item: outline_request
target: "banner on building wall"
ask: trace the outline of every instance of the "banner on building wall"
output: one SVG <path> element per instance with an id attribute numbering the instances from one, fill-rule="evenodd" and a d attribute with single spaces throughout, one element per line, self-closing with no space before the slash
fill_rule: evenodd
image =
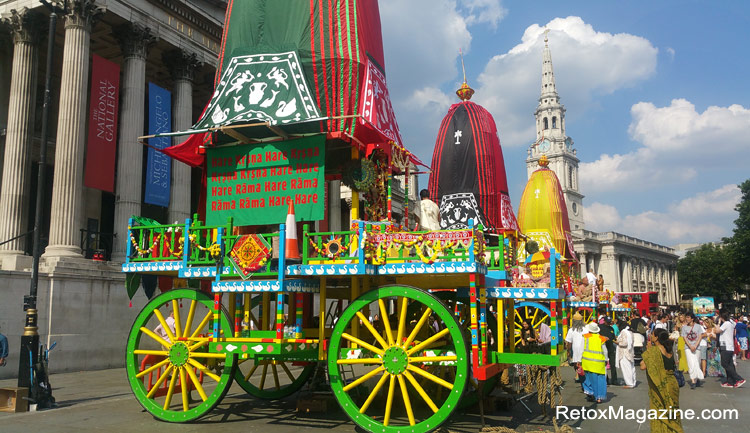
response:
<path id="1" fill-rule="evenodd" d="M 224 225 L 231 216 L 235 225 L 279 224 L 286 220 L 289 202 L 294 202 L 296 221 L 314 221 L 323 219 L 325 204 L 324 178 L 325 166 L 325 135 L 307 137 L 265 144 L 254 144 L 208 149 L 207 156 L 207 180 L 206 225 Z"/>
<path id="2" fill-rule="evenodd" d="M 171 146 L 171 138 L 167 137 L 150 138 L 147 156 L 147 161 L 144 203 L 168 207 L 170 199 L 171 165 L 171 159 L 166 155 L 154 149 L 163 149 Z M 149 82 L 148 117 L 148 134 L 152 135 L 171 131 L 171 92 Z"/>
<path id="3" fill-rule="evenodd" d="M 86 153 L 86 161 L 84 175 L 84 186 L 110 192 L 114 192 L 117 139 L 118 133 L 117 128 L 119 97 L 119 83 L 120 69 L 119 65 L 93 54 L 92 76 L 90 94 L 89 126 Z"/>

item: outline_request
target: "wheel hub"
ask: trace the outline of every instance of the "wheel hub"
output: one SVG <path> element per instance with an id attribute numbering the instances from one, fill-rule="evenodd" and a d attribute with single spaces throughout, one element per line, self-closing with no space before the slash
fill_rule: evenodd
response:
<path id="1" fill-rule="evenodd" d="M 189 358 L 189 350 L 186 344 L 182 342 L 175 342 L 171 347 L 169 351 L 169 359 L 172 364 L 178 367 L 184 366 L 187 362 Z"/>
<path id="2" fill-rule="evenodd" d="M 386 350 L 383 356 L 383 366 L 387 373 L 397 375 L 402 373 L 406 370 L 408 363 L 408 356 L 406 352 L 403 348 L 396 346 L 392 346 Z"/>

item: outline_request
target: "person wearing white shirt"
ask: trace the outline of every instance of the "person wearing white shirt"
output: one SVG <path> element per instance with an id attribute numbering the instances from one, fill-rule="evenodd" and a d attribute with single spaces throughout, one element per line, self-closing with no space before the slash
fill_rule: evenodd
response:
<path id="1" fill-rule="evenodd" d="M 722 387 L 739 387 L 744 385 L 745 381 L 736 371 L 733 360 L 734 352 L 734 323 L 730 321 L 728 312 L 722 312 L 720 318 L 720 327 L 715 328 L 715 333 L 720 335 L 719 340 L 721 363 L 726 372 L 727 381 L 721 384 Z"/>
<path id="2" fill-rule="evenodd" d="M 586 278 L 589 285 L 590 286 L 595 287 L 596 285 L 597 278 L 595 274 L 593 269 L 590 269 L 586 274 Z"/>
<path id="3" fill-rule="evenodd" d="M 423 188 L 420 192 L 421 203 L 420 201 L 420 225 L 422 230 L 426 230 L 433 231 L 441 229 L 439 221 L 440 209 L 433 201 L 429 199 L 429 191 Z"/>
<path id="4" fill-rule="evenodd" d="M 701 341 L 699 345 L 699 349 L 701 364 L 701 369 L 705 378 L 706 375 L 707 361 L 707 351 L 708 347 L 707 338 L 708 338 L 707 329 L 699 322 L 704 337 Z"/>
<path id="5" fill-rule="evenodd" d="M 616 360 L 616 366 L 621 369 L 625 383 L 624 388 L 634 388 L 636 385 L 636 372 L 634 364 L 634 342 L 633 333 L 625 322 L 621 321 L 619 325 L 622 329 L 617 339 Z"/>
<path id="6" fill-rule="evenodd" d="M 571 355 L 569 361 L 569 363 L 577 372 L 580 365 L 584 347 L 584 324 L 582 315 L 580 313 L 576 312 L 573 316 L 571 325 L 565 337 L 566 347 L 571 350 Z M 583 376 L 578 376 L 578 381 L 583 382 Z"/>

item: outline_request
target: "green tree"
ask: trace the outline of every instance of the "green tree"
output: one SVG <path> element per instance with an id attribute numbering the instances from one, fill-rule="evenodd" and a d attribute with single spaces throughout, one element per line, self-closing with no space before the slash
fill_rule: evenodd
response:
<path id="1" fill-rule="evenodd" d="M 735 275 L 740 284 L 750 284 L 750 179 L 740 184 L 741 198 L 735 209 L 738 213 L 738 217 L 735 221 L 735 226 L 732 237 L 723 239 L 726 245 L 728 250 Z"/>
<path id="2" fill-rule="evenodd" d="M 680 293 L 693 293 L 702 296 L 713 296 L 716 302 L 725 302 L 731 300 L 732 295 L 738 286 L 738 282 L 728 248 L 711 244 L 704 244 L 697 250 L 689 252 L 686 256 L 678 261 L 677 268 L 679 279 Z"/>

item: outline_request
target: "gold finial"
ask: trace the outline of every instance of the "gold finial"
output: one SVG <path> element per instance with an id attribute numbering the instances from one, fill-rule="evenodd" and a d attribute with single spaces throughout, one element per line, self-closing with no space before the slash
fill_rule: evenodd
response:
<path id="1" fill-rule="evenodd" d="M 545 153 L 540 158 L 538 162 L 539 166 L 545 168 L 547 168 L 549 164 L 549 161 Z"/>
<path id="2" fill-rule="evenodd" d="M 548 42 L 548 34 L 550 30 L 549 29 L 545 27 L 544 34 L 545 36 L 544 41 L 546 45 Z"/>
<path id="3" fill-rule="evenodd" d="M 460 88 L 456 92 L 457 96 L 463 101 L 467 101 L 470 100 L 474 93 L 474 90 L 468 86 L 466 79 L 466 75 L 463 56 L 461 48 L 459 48 L 459 52 L 461 57 L 462 68 L 463 74 L 463 82 Z"/>

